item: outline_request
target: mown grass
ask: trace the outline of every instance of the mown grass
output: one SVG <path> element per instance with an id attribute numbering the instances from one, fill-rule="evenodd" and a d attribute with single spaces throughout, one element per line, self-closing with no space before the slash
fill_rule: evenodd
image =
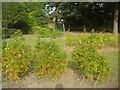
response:
<path id="1" fill-rule="evenodd" d="M 107 58 L 108 57 L 109 64 L 111 68 L 110 76 L 117 78 L 118 76 L 118 56 L 120 55 L 120 51 L 104 51 L 100 53 L 106 54 Z"/>
<path id="2" fill-rule="evenodd" d="M 25 36 L 25 43 L 30 45 L 31 47 L 31 49 L 34 55 L 34 50 L 38 36 L 39 35 L 28 35 L 30 36 Z"/>

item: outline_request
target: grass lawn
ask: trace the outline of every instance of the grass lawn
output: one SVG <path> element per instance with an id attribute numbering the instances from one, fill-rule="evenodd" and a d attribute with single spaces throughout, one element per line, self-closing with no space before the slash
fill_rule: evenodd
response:
<path id="1" fill-rule="evenodd" d="M 120 51 L 103 51 L 102 53 L 107 55 L 109 63 L 111 67 L 110 77 L 111 76 L 117 78 L 118 76 L 118 56 L 120 55 Z"/>

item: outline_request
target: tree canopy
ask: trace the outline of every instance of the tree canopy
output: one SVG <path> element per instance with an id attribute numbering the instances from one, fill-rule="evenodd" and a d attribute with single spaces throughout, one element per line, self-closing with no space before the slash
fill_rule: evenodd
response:
<path id="1" fill-rule="evenodd" d="M 3 2 L 2 10 L 3 18 L 3 27 L 12 28 L 20 29 L 24 32 L 22 33 L 28 33 L 29 29 L 33 26 L 37 26 L 41 25 L 41 26 L 46 24 L 47 22 L 48 24 L 49 19 L 48 21 L 48 16 L 46 16 L 45 7 L 45 3 L 39 2 Z"/>
<path id="2" fill-rule="evenodd" d="M 90 29 L 93 28 L 101 27 L 106 31 L 108 31 L 113 28 L 114 12 L 114 10 L 116 3 L 114 2 L 115 3 L 111 2 L 103 2 L 105 3 L 101 2 L 55 2 L 53 3 L 54 2 L 50 3 L 49 4 L 50 7 L 55 7 L 56 9 L 53 14 L 55 17 L 55 13 L 57 17 L 58 15 L 62 14 L 61 17 L 64 18 L 65 22 L 72 27 L 77 26 L 84 26 L 84 25 Z M 120 8 L 118 5 L 118 9 L 120 10 Z M 60 18 L 59 16 L 58 18 Z"/>
<path id="3" fill-rule="evenodd" d="M 118 32 L 118 28 L 116 28 L 120 22 L 120 21 L 117 20 L 120 19 L 118 12 L 120 11 L 120 4 L 113 2 L 3 2 L 2 10 L 3 20 L 2 24 L 3 27 L 12 28 L 21 29 L 23 33 L 28 33 L 31 27 L 36 26 L 43 26 L 48 23 L 51 19 L 56 18 L 56 21 L 59 17 L 60 18 L 64 19 L 64 23 L 67 30 L 68 29 L 71 27 L 77 27 L 82 30 L 85 28 L 88 30 L 86 31 L 88 31 L 94 28 L 95 30 L 99 31 L 99 29 L 101 29 L 100 31 L 107 31 L 116 33 Z"/>

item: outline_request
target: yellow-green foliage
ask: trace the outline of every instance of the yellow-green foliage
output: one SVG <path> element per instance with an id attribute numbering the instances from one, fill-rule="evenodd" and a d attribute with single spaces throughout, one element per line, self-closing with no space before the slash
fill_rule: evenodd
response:
<path id="1" fill-rule="evenodd" d="M 112 47 L 117 47 L 118 45 L 118 35 L 114 35 L 109 33 L 90 33 L 92 34 L 82 33 L 84 34 L 72 35 L 74 34 L 69 34 L 65 37 L 67 37 L 67 45 L 72 46 L 76 46 L 82 44 L 80 43 L 85 43 L 90 44 L 97 48 Z"/>
<path id="2" fill-rule="evenodd" d="M 31 51 L 29 46 L 24 43 L 24 38 L 22 36 L 18 35 L 17 36 L 18 32 L 14 33 L 16 34 L 13 38 L 12 40 L 8 41 L 4 41 L 2 45 L 2 64 L 3 72 L 2 70 L 3 78 L 4 78 L 12 80 L 18 79 L 23 76 L 27 74 L 30 68 L 31 55 L 30 51 Z"/>
<path id="3" fill-rule="evenodd" d="M 67 33 L 66 37 L 66 41 L 68 41 L 65 43 L 69 46 L 77 46 L 75 45 L 79 44 L 80 38 L 79 40 L 78 35 L 75 35 L 71 33 Z"/>
<path id="4" fill-rule="evenodd" d="M 118 45 L 118 37 L 119 36 L 108 33 L 93 33 L 88 37 L 88 41 L 87 42 L 91 44 L 97 48 L 101 48 L 112 47 L 117 47 Z"/>
<path id="5" fill-rule="evenodd" d="M 107 59 L 106 57 L 101 55 L 97 52 L 95 47 L 91 45 L 87 44 L 82 44 L 78 47 L 76 47 L 72 53 L 72 55 L 73 63 L 75 64 L 74 68 L 81 72 L 88 77 L 92 77 L 94 81 L 95 80 L 99 81 L 104 80 L 104 77 L 108 75 L 109 71 L 109 67 L 108 64 Z"/>
<path id="6" fill-rule="evenodd" d="M 12 28 L 13 29 L 5 28 L 6 27 L 2 28 L 2 38 L 10 38 L 12 34 L 14 34 L 17 30 L 18 29 Z"/>
<path id="7" fill-rule="evenodd" d="M 50 74 L 51 75 L 53 75 L 56 80 L 58 75 L 59 76 L 61 73 L 65 72 L 67 63 L 66 60 L 66 56 L 65 52 L 60 49 L 59 46 L 57 46 L 55 42 L 50 40 L 51 41 L 45 41 L 47 42 L 43 41 L 39 41 L 41 40 L 37 41 L 37 44 L 35 48 L 37 49 L 35 49 L 35 53 L 34 60 L 35 60 L 34 63 L 34 68 L 38 76 L 39 75 L 46 75 L 46 76 Z"/>
<path id="8" fill-rule="evenodd" d="M 43 38 L 46 37 L 56 38 L 64 35 L 63 34 L 63 33 L 57 30 L 53 30 L 53 28 L 47 27 L 36 27 L 38 26 L 34 27 L 33 26 L 32 33 L 39 34 L 39 37 Z"/>

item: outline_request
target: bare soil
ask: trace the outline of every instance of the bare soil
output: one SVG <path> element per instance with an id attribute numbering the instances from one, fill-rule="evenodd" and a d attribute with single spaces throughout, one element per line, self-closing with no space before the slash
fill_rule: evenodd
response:
<path id="1" fill-rule="evenodd" d="M 108 48 L 103 48 L 98 50 L 98 52 L 111 51 L 119 51 L 119 48 L 118 47 L 114 48 L 110 47 Z"/>
<path id="2" fill-rule="evenodd" d="M 1 87 L 6 88 L 118 88 L 118 79 L 116 78 L 117 79 L 113 78 L 109 78 L 103 82 L 101 83 L 96 84 L 96 86 L 94 86 L 94 84 L 90 81 L 92 80 L 87 79 L 75 71 L 71 69 L 68 68 L 66 72 L 60 75 L 59 80 L 55 80 L 50 77 L 41 76 L 41 78 L 38 78 L 35 73 L 29 73 L 29 75 L 23 79 L 21 80 L 11 81 L 3 82 L 3 86 Z"/>

